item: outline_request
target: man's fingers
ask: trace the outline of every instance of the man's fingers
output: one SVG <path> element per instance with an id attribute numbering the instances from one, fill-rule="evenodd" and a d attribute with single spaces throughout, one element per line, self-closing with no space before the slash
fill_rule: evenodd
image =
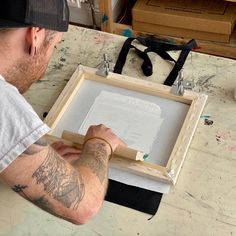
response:
<path id="1" fill-rule="evenodd" d="M 57 142 L 55 142 L 51 144 L 51 147 L 62 156 L 75 154 L 76 155 L 80 154 L 81 152 L 81 150 L 74 147 L 71 147 L 64 144 L 63 142 L 59 141 Z"/>
<path id="2" fill-rule="evenodd" d="M 105 125 L 99 124 L 101 125 L 90 126 L 86 134 L 85 140 L 86 139 L 90 139 L 94 137 L 99 137 L 105 139 L 111 146 L 114 151 L 119 145 L 123 146 L 127 146 L 124 142 L 124 141 L 119 138 L 112 130 L 111 128 L 105 126 Z"/>
<path id="3" fill-rule="evenodd" d="M 61 154 L 61 155 L 72 154 L 80 154 L 81 152 L 82 151 L 76 148 L 66 146 L 66 147 L 59 148 L 61 149 L 59 150 Z"/>
<path id="4" fill-rule="evenodd" d="M 79 160 L 80 156 L 80 154 L 67 154 L 63 156 L 63 159 L 70 163 L 72 163 L 78 160 Z"/>

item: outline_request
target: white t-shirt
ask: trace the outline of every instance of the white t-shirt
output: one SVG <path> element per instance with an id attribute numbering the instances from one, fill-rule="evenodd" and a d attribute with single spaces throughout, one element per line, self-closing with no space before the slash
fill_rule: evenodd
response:
<path id="1" fill-rule="evenodd" d="M 49 127 L 45 124 L 42 121 L 34 111 L 30 104 L 29 104 L 19 92 L 17 88 L 5 81 L 3 77 L 0 74 L 0 173 L 17 158 L 21 154 L 32 144 L 34 143 L 44 135 L 50 131 Z"/>

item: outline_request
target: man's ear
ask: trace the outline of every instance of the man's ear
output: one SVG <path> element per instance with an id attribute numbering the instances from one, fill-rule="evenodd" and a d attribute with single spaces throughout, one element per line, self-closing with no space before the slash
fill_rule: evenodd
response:
<path id="1" fill-rule="evenodd" d="M 44 28 L 34 27 L 29 27 L 27 30 L 26 37 L 26 41 L 28 45 L 29 55 L 31 56 L 35 56 L 37 53 L 37 49 L 40 48 L 40 47 L 44 41 L 45 35 L 45 30 Z"/>

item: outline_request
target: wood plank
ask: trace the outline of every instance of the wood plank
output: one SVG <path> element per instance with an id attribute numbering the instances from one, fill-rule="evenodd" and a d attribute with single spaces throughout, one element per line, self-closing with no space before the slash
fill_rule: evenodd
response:
<path id="1" fill-rule="evenodd" d="M 165 167 L 157 165 L 146 163 L 148 162 L 138 162 L 123 158 L 115 157 L 117 158 L 112 158 L 109 163 L 109 166 L 118 169 L 141 176 L 152 179 L 153 180 L 173 185 L 173 182 L 170 176 L 168 175 Z"/>
<path id="2" fill-rule="evenodd" d="M 86 67 L 86 73 L 84 78 L 88 80 L 91 80 L 111 85 L 117 87 L 123 88 L 139 92 L 151 95 L 169 99 L 172 100 L 186 104 L 190 104 L 197 94 L 197 93 L 191 91 L 186 90 L 184 96 L 178 96 L 171 93 L 171 87 L 160 84 L 153 83 L 148 81 L 140 80 L 127 76 L 114 73 L 111 73 L 105 78 L 95 74 L 96 70 L 92 68 Z"/>
<path id="3" fill-rule="evenodd" d="M 143 22 L 133 20 L 132 24 L 133 28 L 135 31 L 144 32 L 144 31 L 158 34 L 171 36 L 174 37 L 181 37 L 186 38 L 184 37 L 192 38 L 200 40 L 214 41 L 217 42 L 229 43 L 230 37 L 230 35 L 217 33 L 203 32 L 205 31 L 200 32 L 196 30 L 192 30 L 174 27 L 165 26 L 156 24 L 154 24 Z"/>
<path id="4" fill-rule="evenodd" d="M 168 162 L 166 167 L 167 171 L 167 172 L 170 176 L 174 185 L 176 182 L 178 177 L 186 155 L 196 128 L 204 107 L 207 100 L 207 95 L 203 94 L 199 94 L 197 99 L 194 99 L 191 105 L 180 132 Z"/>
<path id="5" fill-rule="evenodd" d="M 112 4 L 111 0 L 99 0 L 99 6 L 102 19 L 101 20 L 101 30 L 105 32 L 109 32 L 112 33 L 113 31 L 113 17 L 112 8 Z"/>
<path id="6" fill-rule="evenodd" d="M 144 153 L 127 147 L 119 146 L 118 146 L 114 152 L 113 155 L 114 157 L 117 156 L 125 158 L 136 161 L 144 161 L 143 157 L 144 157 L 145 154 Z M 64 139 L 74 143 L 82 146 L 84 144 L 85 136 L 80 134 L 68 131 L 64 131 L 62 135 L 62 139 Z"/>
<path id="7" fill-rule="evenodd" d="M 44 121 L 51 129 L 54 129 L 58 122 L 61 118 L 65 110 L 71 102 L 74 96 L 79 89 L 83 81 L 83 73 L 81 70 L 77 69 L 76 70 L 67 84 L 66 89 L 67 90 L 64 89 L 60 95 L 57 101 L 58 101 L 57 106 L 53 106 L 50 112 L 51 115 L 46 117 Z M 81 78 L 78 82 L 76 79 L 79 75 Z"/>

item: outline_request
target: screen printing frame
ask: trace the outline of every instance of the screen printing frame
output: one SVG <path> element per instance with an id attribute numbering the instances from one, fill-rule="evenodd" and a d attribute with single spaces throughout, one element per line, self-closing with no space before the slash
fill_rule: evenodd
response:
<path id="1" fill-rule="evenodd" d="M 128 76 L 111 73 L 106 77 L 103 77 L 96 74 L 96 69 L 83 66 L 80 65 L 76 70 L 53 106 L 44 121 L 52 129 L 51 134 L 63 115 L 79 90 L 82 84 L 86 80 L 95 81 L 103 84 L 107 84 L 118 88 L 122 88 L 134 91 L 175 101 L 189 105 L 189 109 L 185 118 L 166 166 L 163 166 L 151 163 L 130 160 L 128 159 L 115 156 L 109 161 L 109 166 L 142 176 L 173 185 L 176 183 L 178 177 L 185 158 L 190 144 L 199 120 L 207 99 L 207 95 L 187 90 L 183 96 L 174 95 L 171 91 L 171 87 L 155 83 L 133 78 Z"/>

